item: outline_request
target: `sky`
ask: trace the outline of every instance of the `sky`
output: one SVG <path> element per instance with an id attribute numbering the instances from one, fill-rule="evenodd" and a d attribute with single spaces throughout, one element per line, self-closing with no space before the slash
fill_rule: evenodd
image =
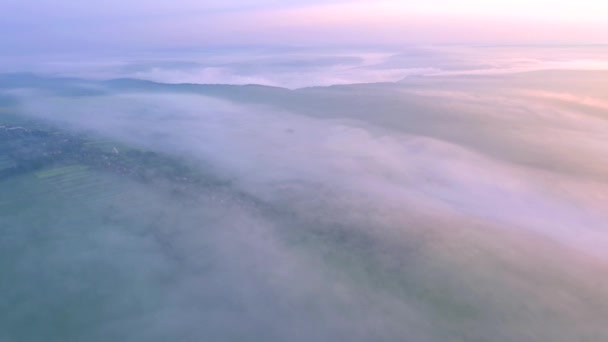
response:
<path id="1" fill-rule="evenodd" d="M 608 4 L 594 0 L 566 1 L 530 0 L 497 1 L 463 0 L 430 0 L 422 2 L 404 1 L 335 0 L 325 1 L 283 0 L 252 0 L 210 1 L 178 0 L 169 2 L 158 0 L 105 1 L 47 0 L 0 0 L 0 37 L 3 53 L 62 52 L 163 49 L 220 46 L 396 46 L 407 44 L 499 44 L 576 43 L 595 44 L 608 42 L 608 25 L 602 17 L 608 12 Z"/>

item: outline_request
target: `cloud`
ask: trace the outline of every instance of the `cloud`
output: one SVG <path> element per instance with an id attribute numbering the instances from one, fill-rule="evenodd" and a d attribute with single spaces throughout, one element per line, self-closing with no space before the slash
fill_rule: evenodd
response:
<path id="1" fill-rule="evenodd" d="M 472 215 L 528 228 L 571 242 L 584 237 L 575 227 L 582 223 L 595 232 L 603 223 L 603 218 L 584 215 L 553 199 L 545 179 L 549 176 L 514 165 L 508 156 L 506 162 L 498 163 L 486 158 L 505 158 L 490 149 L 482 149 L 480 155 L 466 147 L 478 148 L 486 138 L 479 137 L 462 146 L 463 142 L 430 132 L 424 137 L 397 131 L 399 135 L 375 138 L 366 130 L 379 128 L 363 122 L 353 127 L 335 120 L 345 120 L 349 116 L 338 116 L 332 120 L 309 118 L 265 108 L 246 108 L 195 96 L 163 96 L 124 95 L 119 97 L 39 101 L 33 112 L 45 112 L 56 119 L 72 113 L 73 117 L 65 118 L 66 122 L 78 122 L 87 128 L 100 130 L 117 138 L 139 144 L 154 144 L 153 148 L 169 148 L 192 154 L 221 168 L 225 174 L 235 177 L 257 197 L 272 196 L 273 184 L 316 184 L 363 196 L 367 193 L 375 193 L 379 198 L 390 197 L 403 204 L 415 200 L 417 206 L 428 201 L 430 208 L 452 206 Z M 543 147 L 545 155 L 564 160 L 560 163 L 548 158 L 553 168 L 573 162 L 584 173 L 585 161 L 594 158 L 599 161 L 604 159 L 597 141 L 561 128 L 563 137 L 568 135 L 567 146 L 576 147 L 584 159 L 576 162 L 563 152 L 565 147 L 557 142 L 550 146 L 544 142 L 555 128 L 547 129 L 545 121 L 556 123 L 567 118 L 541 116 L 537 118 L 520 119 L 534 135 L 508 132 L 498 133 L 511 144 Z M 577 198 L 582 198 L 593 182 L 586 185 L 568 177 L 554 176 L 570 191 L 574 191 Z M 486 116 L 483 122 L 499 129 L 512 120 L 507 116 Z M 451 100 L 453 123 L 464 120 L 453 106 L 463 99 Z M 475 103 L 501 103 L 500 98 L 474 97 Z M 604 243 L 601 234 L 593 239 L 599 246 L 593 251 L 601 253 Z M 468 123 L 474 130 L 477 123 L 469 118 Z M 87 116 L 81 116 L 82 108 L 89 108 Z M 606 192 L 603 186 L 595 184 L 600 193 Z M 592 128 L 582 122 L 579 129 Z M 594 248 L 584 244 L 580 248 L 587 250 Z M 523 139 L 524 143 L 517 143 L 512 139 Z M 531 107 L 523 102 L 515 105 Z M 113 103 L 110 109 L 103 103 Z"/>
<path id="2" fill-rule="evenodd" d="M 32 193 L 43 205 L 28 205 L 22 215 L 2 216 L 3 226 L 11 227 L 13 259 L 31 268 L 11 267 L 17 280 L 36 280 L 69 285 L 55 290 L 61 296 L 34 295 L 21 309 L 40 320 L 35 331 L 51 330 L 47 336 L 60 336 L 44 318 L 69 298 L 77 298 L 70 310 L 81 311 L 94 330 L 72 321 L 81 339 L 102 340 L 108 336 L 133 340 L 160 340 L 177 336 L 187 339 L 229 340 L 250 337 L 266 340 L 402 340 L 405 335 L 419 341 L 436 341 L 448 336 L 461 341 L 493 338 L 500 341 L 605 336 L 606 288 L 601 275 L 607 259 L 606 211 L 608 162 L 605 157 L 606 121 L 550 98 L 542 102 L 531 89 L 585 98 L 579 86 L 591 79 L 583 72 L 563 72 L 548 86 L 544 74 L 484 77 L 419 77 L 392 84 L 354 85 L 288 90 L 230 86 L 152 87 L 147 91 L 124 83 L 90 82 L 106 92 L 73 96 L 66 92 L 31 90 L 11 91 L 21 102 L 19 114 L 122 146 L 132 146 L 187 161 L 210 180 L 207 186 L 191 189 L 185 198 L 174 195 L 159 182 L 146 184 L 124 177 L 100 174 L 100 184 L 88 184 L 88 175 L 62 180 L 58 191 L 45 181 L 28 179 L 0 186 Z M 11 296 L 32 296 L 34 289 L 11 286 Z M 21 324 L 26 320 L 8 310 L 3 316 Z M 76 270 L 91 269 L 102 273 L 76 277 Z M 76 197 L 88 185 L 88 202 Z M 62 272 L 42 272 L 36 262 Z M 28 307 L 42 307 L 42 312 L 28 312 Z M 103 301 L 93 295 L 103 289 Z M 32 242 L 38 248 L 20 249 Z"/>

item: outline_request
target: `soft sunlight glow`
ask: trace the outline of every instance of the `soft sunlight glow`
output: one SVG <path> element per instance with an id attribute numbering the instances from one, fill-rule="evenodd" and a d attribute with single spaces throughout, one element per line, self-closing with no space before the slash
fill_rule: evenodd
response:
<path id="1" fill-rule="evenodd" d="M 384 45 L 462 43 L 501 44 L 570 43 L 600 44 L 608 42 L 607 2 L 593 0 L 569 1 L 534 0 L 492 1 L 470 0 L 431 0 L 418 2 L 390 0 L 380 1 L 307 1 L 299 0 L 277 1 L 206 1 L 178 0 L 170 4 L 159 0 L 110 1 L 106 4 L 90 3 L 84 4 L 70 0 L 44 1 L 31 5 L 26 1 L 9 0 L 0 5 L 0 11 L 4 16 L 3 25 L 9 29 L 0 31 L 5 50 L 11 53 L 23 50 L 70 50 L 87 45 L 89 49 L 135 49 L 165 47 L 191 47 L 211 44 L 216 45 L 267 44 L 274 45 L 334 45 L 338 43 L 352 45 Z"/>
<path id="2" fill-rule="evenodd" d="M 365 2 L 369 9 L 377 8 L 386 11 L 413 14 L 438 14 L 453 17 L 467 18 L 478 17 L 490 17 L 520 19 L 524 18 L 554 21 L 595 21 L 604 22 L 608 11 L 608 3 L 594 0 L 571 1 L 567 0 L 513 0 L 509 1 L 493 0 L 463 0 L 459 1 L 449 0 L 429 0 L 418 2 L 389 1 L 377 3 Z"/>

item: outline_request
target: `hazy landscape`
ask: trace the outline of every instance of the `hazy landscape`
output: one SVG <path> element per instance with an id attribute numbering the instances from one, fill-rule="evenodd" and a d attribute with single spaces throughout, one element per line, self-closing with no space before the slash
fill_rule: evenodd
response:
<path id="1" fill-rule="evenodd" d="M 288 1 L 289 6 L 267 1 L 210 2 L 203 5 L 181 0 L 182 9 L 157 2 L 84 6 L 62 0 L 58 9 L 43 1 L 35 12 L 15 0 L 0 0 L 0 7 L 15 15 L 0 30 L 7 51 L 0 56 L 0 342 L 222 341 L 608 341 L 608 203 L 608 45 L 583 43 L 604 33 L 579 24 L 568 43 L 552 38 L 547 28 L 515 44 L 509 38 L 531 23 L 513 21 L 509 35 L 496 27 L 474 39 L 479 18 L 467 24 L 447 21 L 435 32 L 425 6 L 413 7 L 422 14 L 408 28 L 397 26 L 399 2 L 381 1 L 368 13 L 365 1 Z M 489 19 L 489 7 L 466 0 L 462 11 L 476 8 Z M 565 7 L 554 12 L 577 21 L 585 14 Z M 419 39 L 401 43 L 396 39 L 409 30 L 420 33 Z M 45 31 L 31 23 L 38 20 L 58 23 Z M 196 23 L 208 19 L 207 30 L 194 35 Z M 507 9 L 517 14 L 521 4 L 517 1 Z M 382 18 L 383 30 L 369 26 Z"/>
<path id="2" fill-rule="evenodd" d="M 100 80 L 16 74 L 0 75 L 2 90 L 2 163 L 0 204 L 2 228 L 1 339 L 8 341 L 88 341 L 239 340 L 403 340 L 405 335 L 417 341 L 453 340 L 542 341 L 602 340 L 607 338 L 608 290 L 605 277 L 608 215 L 607 88 L 608 71 L 546 70 L 470 74 L 460 73 L 406 76 L 399 81 L 291 89 L 274 86 L 171 84 L 132 79 Z M 369 70 L 403 58 L 397 55 Z"/>

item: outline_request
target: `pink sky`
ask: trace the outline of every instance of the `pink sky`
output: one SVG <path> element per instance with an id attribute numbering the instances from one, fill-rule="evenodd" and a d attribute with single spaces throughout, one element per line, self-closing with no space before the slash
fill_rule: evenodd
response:
<path id="1" fill-rule="evenodd" d="M 0 11 L 6 15 L 0 28 L 0 37 L 8 51 L 22 49 L 86 49 L 103 47 L 158 48 L 215 45 L 367 45 L 435 44 L 448 43 L 515 44 L 522 43 L 608 43 L 608 3 L 597 0 L 562 1 L 558 0 L 500 0 L 426 0 L 422 1 L 370 0 L 224 0 L 177 0 L 169 2 L 159 0 L 103 1 L 49 0 L 4 0 L 0 6 Z"/>

